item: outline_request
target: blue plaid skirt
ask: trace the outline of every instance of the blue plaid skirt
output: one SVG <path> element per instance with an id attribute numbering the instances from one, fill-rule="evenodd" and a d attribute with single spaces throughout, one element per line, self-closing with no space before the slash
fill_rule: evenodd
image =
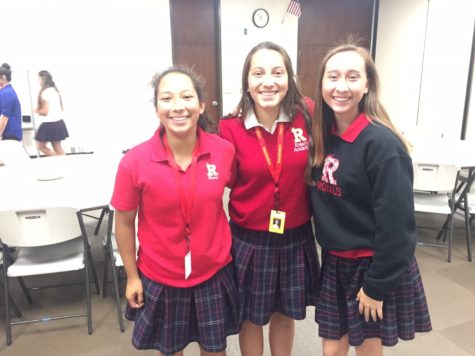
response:
<path id="1" fill-rule="evenodd" d="M 139 309 L 133 309 L 127 304 L 125 317 L 135 322 L 132 339 L 133 345 L 138 349 L 155 349 L 166 355 L 171 355 L 182 350 L 191 342 L 197 341 L 203 350 L 210 352 L 220 352 L 226 349 L 226 337 L 239 332 L 237 290 L 234 279 L 232 264 L 228 264 L 214 275 L 211 279 L 189 288 L 176 288 L 157 283 L 141 275 L 144 292 L 145 306 Z"/>
<path id="2" fill-rule="evenodd" d="M 257 325 L 264 325 L 268 323 L 273 312 L 279 312 L 288 317 L 297 320 L 303 320 L 306 315 L 306 306 L 315 306 L 318 284 L 318 278 L 320 270 L 315 240 L 312 228 L 311 222 L 294 229 L 286 230 L 283 235 L 262 231 L 248 230 L 230 221 L 231 230 L 233 239 L 232 252 L 237 275 L 236 279 L 238 284 L 240 309 L 239 318 L 240 322 L 248 320 Z"/>
<path id="3" fill-rule="evenodd" d="M 383 307 L 383 320 L 366 322 L 358 310 L 357 293 L 362 286 L 365 273 L 370 268 L 372 257 L 352 259 L 338 257 L 325 252 L 315 318 L 319 326 L 319 337 L 337 340 L 348 333 L 350 346 L 359 346 L 368 338 L 381 338 L 383 346 L 393 346 L 398 342 L 398 338 L 409 341 L 415 337 L 415 332 L 429 332 L 432 327 L 420 272 L 415 257 L 404 275 L 400 278 L 394 291 L 385 296 Z"/>

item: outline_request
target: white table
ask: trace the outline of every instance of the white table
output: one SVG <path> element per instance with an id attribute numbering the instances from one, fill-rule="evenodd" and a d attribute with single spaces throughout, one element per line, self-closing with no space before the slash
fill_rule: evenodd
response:
<path id="1" fill-rule="evenodd" d="M 111 197 L 117 168 L 121 156 L 110 156 L 91 154 L 72 155 L 49 157 L 8 164 L 0 167 L 0 210 L 20 210 L 35 209 L 56 206 L 68 206 L 83 210 L 101 206 L 108 205 Z"/>
<path id="2" fill-rule="evenodd" d="M 475 180 L 475 143 L 462 140 L 436 139 L 429 139 L 419 138 L 412 141 L 413 147 L 411 156 L 414 163 L 435 164 L 451 164 L 459 167 L 461 171 L 458 177 L 458 183 L 456 188 L 457 198 L 454 206 L 455 210 L 463 209 L 465 217 L 465 225 L 467 240 L 468 261 L 472 261 L 471 244 L 470 217 L 467 196 Z M 446 229 L 447 221 L 443 225 L 442 229 Z M 440 231 L 438 237 L 442 234 Z"/>
<path id="3" fill-rule="evenodd" d="M 436 139 L 428 139 L 420 138 L 412 141 L 413 147 L 411 154 L 413 161 L 417 163 L 440 164 L 452 164 L 464 168 L 475 168 L 475 142 L 470 142 L 462 140 Z"/>
<path id="4" fill-rule="evenodd" d="M 50 207 L 75 207 L 78 211 L 78 219 L 82 234 L 88 239 L 83 219 L 92 210 L 102 210 L 95 233 L 96 233 L 109 204 L 113 189 L 116 171 L 121 155 L 78 154 L 78 155 L 59 156 L 15 161 L 11 161 L 0 167 L 0 210 L 35 210 Z M 86 274 L 89 275 L 89 268 L 92 268 L 97 293 L 99 294 L 99 284 L 95 270 L 94 264 L 86 261 Z M 90 247 L 88 244 L 86 251 L 87 260 L 92 261 Z M 93 326 L 88 325 L 90 334 Z M 90 308 L 90 300 L 87 307 Z"/>
<path id="5" fill-rule="evenodd" d="M 86 154 L 78 154 L 76 155 L 58 156 L 16 161 L 12 161 L 0 167 L 0 211 L 11 210 L 36 210 L 51 207 L 73 207 L 77 209 L 80 227 L 83 235 L 87 237 L 83 216 L 90 216 L 89 211 L 102 210 L 96 229 L 96 234 L 108 207 L 112 194 L 117 167 L 122 155 Z"/>

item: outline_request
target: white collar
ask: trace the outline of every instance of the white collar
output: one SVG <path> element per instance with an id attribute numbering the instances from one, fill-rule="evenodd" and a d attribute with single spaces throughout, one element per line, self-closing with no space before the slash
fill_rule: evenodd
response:
<path id="1" fill-rule="evenodd" d="M 271 130 L 270 130 L 265 126 L 260 123 L 257 118 L 253 109 L 250 109 L 244 122 L 244 123 L 246 130 L 248 130 L 258 126 L 259 127 L 261 127 L 268 132 L 272 134 L 273 134 L 279 122 L 291 122 L 291 118 L 281 109 L 278 118 L 274 122 L 272 126 Z"/>

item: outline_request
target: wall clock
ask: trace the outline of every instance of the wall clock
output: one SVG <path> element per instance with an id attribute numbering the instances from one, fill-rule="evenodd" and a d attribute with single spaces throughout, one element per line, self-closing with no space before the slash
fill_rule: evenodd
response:
<path id="1" fill-rule="evenodd" d="M 263 8 L 259 8 L 254 11 L 252 15 L 252 19 L 253 23 L 256 27 L 261 28 L 265 27 L 268 24 L 269 20 L 269 16 L 268 12 L 264 9 Z"/>

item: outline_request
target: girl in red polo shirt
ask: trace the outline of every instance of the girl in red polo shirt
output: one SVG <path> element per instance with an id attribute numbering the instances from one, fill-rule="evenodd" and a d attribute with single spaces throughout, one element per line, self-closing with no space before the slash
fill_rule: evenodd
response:
<path id="1" fill-rule="evenodd" d="M 208 133 L 212 123 L 205 114 L 202 90 L 195 74 L 185 67 L 173 67 L 153 78 L 154 102 L 161 125 L 152 138 L 128 151 L 119 165 L 111 205 L 116 209 L 116 238 L 127 275 L 126 297 L 128 301 L 126 317 L 135 321 L 132 343 L 137 349 L 155 349 L 165 355 L 182 355 L 182 351 L 190 342 L 198 341 L 202 355 L 225 355 L 226 336 L 239 332 L 237 290 L 233 276 L 230 230 L 222 204 L 223 189 L 231 181 L 234 152 L 233 145 L 216 135 Z M 136 259 L 135 236 L 137 232 L 140 248 Z M 138 214 L 138 232 L 135 231 L 135 221 Z"/>
<path id="2" fill-rule="evenodd" d="M 235 145 L 237 171 L 235 183 L 231 188 L 229 207 L 230 221 L 233 240 L 233 258 L 236 269 L 239 290 L 241 331 L 239 337 L 241 353 L 246 356 L 263 354 L 263 325 L 269 324 L 269 338 L 272 355 L 291 355 L 294 335 L 294 320 L 304 320 L 307 306 L 315 304 L 319 267 L 317 252 L 311 222 L 311 207 L 304 175 L 308 159 L 309 139 L 307 128 L 314 102 L 304 99 L 298 88 L 289 56 L 283 48 L 271 42 L 263 42 L 252 49 L 245 60 L 242 75 L 242 96 L 238 108 L 238 116 L 220 120 L 220 134 Z"/>
<path id="3" fill-rule="evenodd" d="M 316 312 L 324 355 L 347 355 L 350 345 L 355 346 L 357 355 L 383 355 L 383 346 L 394 346 L 400 339 L 409 340 L 414 338 L 414 332 L 431 331 L 431 324 L 420 274 L 414 255 L 416 230 L 412 190 L 412 164 L 406 141 L 396 130 L 378 99 L 378 78 L 375 66 L 367 49 L 351 44 L 347 44 L 330 50 L 323 60 L 319 71 L 313 139 L 316 145 L 311 178 L 314 186 L 311 190 L 317 240 L 324 250 L 321 280 Z"/>

